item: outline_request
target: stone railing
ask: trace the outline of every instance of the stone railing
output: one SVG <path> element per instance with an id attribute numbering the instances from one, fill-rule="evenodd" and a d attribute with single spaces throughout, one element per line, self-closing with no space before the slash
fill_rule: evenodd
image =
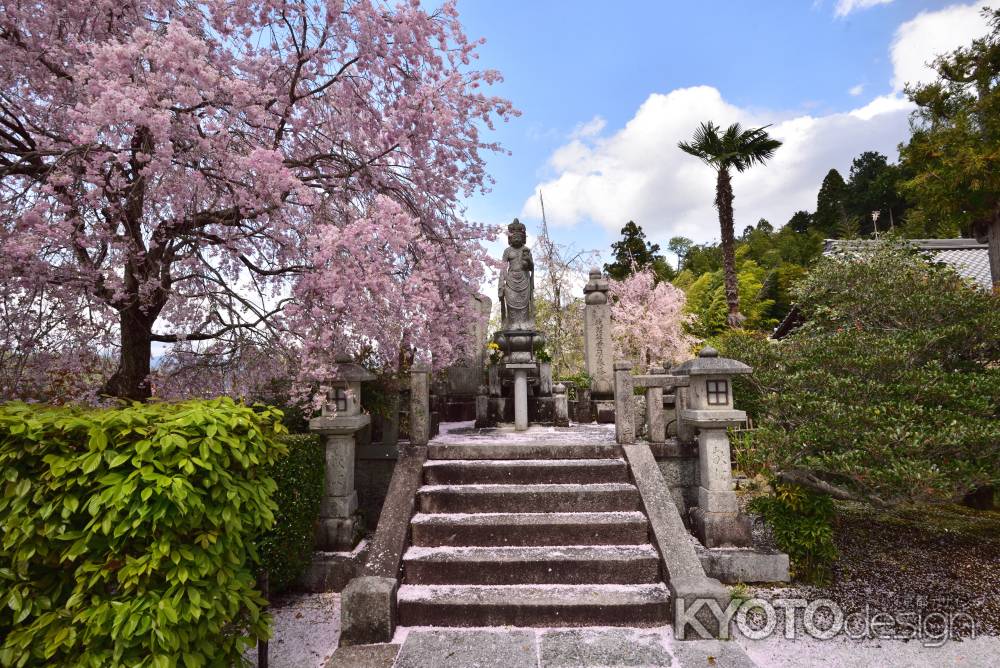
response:
<path id="1" fill-rule="evenodd" d="M 686 387 L 689 383 L 689 377 L 685 375 L 667 375 L 662 367 L 651 367 L 648 374 L 640 375 L 632 375 L 631 370 L 633 366 L 631 361 L 617 361 L 614 365 L 616 439 L 619 444 L 635 443 L 638 430 L 636 423 L 635 397 L 634 389 L 644 387 L 646 396 L 645 418 L 647 439 L 654 443 L 661 443 L 666 441 L 666 419 L 663 409 L 663 393 L 666 388 Z"/>

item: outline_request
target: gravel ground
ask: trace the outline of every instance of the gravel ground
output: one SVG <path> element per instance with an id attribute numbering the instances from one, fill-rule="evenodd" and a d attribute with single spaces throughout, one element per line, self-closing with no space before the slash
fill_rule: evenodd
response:
<path id="1" fill-rule="evenodd" d="M 737 640 L 754 663 L 763 668 L 939 668 L 952 667 L 975 668 L 995 668 L 1000 662 L 1000 638 L 982 636 L 977 638 L 948 642 L 939 647 L 927 647 L 918 642 L 874 640 L 854 641 L 843 639 L 820 640 L 808 639 L 787 640 L 781 637 L 757 641 L 741 638 Z"/>
<path id="2" fill-rule="evenodd" d="M 832 584 L 824 587 L 799 585 L 748 588 L 749 596 L 771 601 L 778 599 L 830 600 L 846 615 L 841 632 L 827 640 L 817 639 L 805 630 L 803 610 L 796 611 L 793 638 L 784 638 L 785 620 L 780 606 L 775 609 L 776 629 L 767 637 L 755 640 L 737 632 L 736 639 L 759 666 L 778 667 L 843 666 L 855 668 L 881 667 L 1000 666 L 1000 512 L 975 511 L 959 506 L 920 507 L 881 511 L 856 503 L 839 502 L 834 536 L 839 555 Z M 820 632 L 829 629 L 835 619 L 828 609 L 822 609 L 811 619 Z M 748 615 L 749 627 L 760 630 L 766 617 L 759 611 Z M 758 538 L 767 542 L 766 530 Z"/>
<path id="3" fill-rule="evenodd" d="M 323 668 L 338 646 L 340 629 L 340 593 L 295 594 L 275 602 L 271 609 L 274 620 L 273 633 L 268 649 L 269 668 Z M 251 650 L 245 655 L 250 667 L 257 665 L 257 650 Z"/>

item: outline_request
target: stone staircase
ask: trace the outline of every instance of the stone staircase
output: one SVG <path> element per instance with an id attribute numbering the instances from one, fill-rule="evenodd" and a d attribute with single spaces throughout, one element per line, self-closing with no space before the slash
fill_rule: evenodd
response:
<path id="1" fill-rule="evenodd" d="M 398 592 L 398 622 L 404 626 L 652 626 L 670 623 L 670 596 L 663 578 L 658 551 L 650 542 L 650 526 L 619 446 L 612 444 L 525 444 L 501 443 L 431 444 L 423 471 L 423 485 L 417 493 L 417 512 L 411 520 L 411 544 L 403 556 L 403 581 Z"/>

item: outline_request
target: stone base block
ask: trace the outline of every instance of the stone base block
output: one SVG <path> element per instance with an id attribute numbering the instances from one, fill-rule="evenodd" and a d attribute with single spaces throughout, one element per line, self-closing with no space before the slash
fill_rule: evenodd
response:
<path id="1" fill-rule="evenodd" d="M 394 578 L 378 577 L 359 577 L 352 580 L 342 592 L 341 601 L 341 630 L 340 645 L 344 646 L 390 642 L 394 634 L 396 623 L 396 599 L 398 584 Z"/>
<path id="2" fill-rule="evenodd" d="M 778 582 L 786 582 L 790 580 L 788 555 L 781 552 L 758 549 L 732 548 L 716 548 L 712 549 L 700 548 L 696 550 L 707 575 L 728 584 L 743 583 Z"/>
<path id="3" fill-rule="evenodd" d="M 313 557 L 296 584 L 298 588 L 311 593 L 338 592 L 344 589 L 348 583 L 360 573 L 367 553 L 367 543 L 359 545 L 357 549 L 350 552 L 314 552 Z"/>
<path id="4" fill-rule="evenodd" d="M 363 533 L 363 521 L 359 512 L 355 512 L 348 517 L 320 517 L 316 527 L 315 542 L 317 549 L 326 552 L 344 552 L 353 550 L 358 543 Z"/>
<path id="5" fill-rule="evenodd" d="M 554 419 L 554 397 L 533 397 L 528 399 L 529 407 L 529 417 L 530 421 L 536 423 L 551 424 Z"/>
<path id="6" fill-rule="evenodd" d="M 750 546 L 752 542 L 751 521 L 749 517 L 740 513 L 717 513 L 707 512 L 698 507 L 691 510 L 690 518 L 693 533 L 706 548 L 727 547 L 743 547 Z"/>
<path id="7" fill-rule="evenodd" d="M 595 417 L 596 422 L 604 424 L 613 424 L 615 421 L 615 404 L 614 400 L 596 400 L 592 402 L 592 412 Z"/>
<path id="8" fill-rule="evenodd" d="M 737 513 L 739 509 L 735 492 L 731 491 L 712 491 L 700 486 L 698 487 L 698 506 L 708 513 Z"/>

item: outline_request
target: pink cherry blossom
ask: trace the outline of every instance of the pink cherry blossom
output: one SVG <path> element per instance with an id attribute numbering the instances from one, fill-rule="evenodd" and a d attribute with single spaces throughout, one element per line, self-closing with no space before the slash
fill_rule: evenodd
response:
<path id="1" fill-rule="evenodd" d="M 80 362 L 81 396 L 96 390 L 138 399 L 150 396 L 152 343 L 182 344 L 170 362 L 239 359 L 240 346 L 288 350 L 307 379 L 326 375 L 336 351 L 359 353 L 392 370 L 414 354 L 444 365 L 456 355 L 454 332 L 468 323 L 467 296 L 478 288 L 488 264 L 482 245 L 495 231 L 464 219 L 461 201 L 490 185 L 482 153 L 501 149 L 481 134 L 517 113 L 508 101 L 481 92 L 501 75 L 469 68 L 479 42 L 465 37 L 453 1 L 429 12 L 417 2 L 390 6 L 371 0 L 144 0 L 123 4 L 117 0 L 52 0 L 42 3 L 0 0 L 0 297 L 26 306 L 4 313 L 11 331 L 47 312 L 60 324 L 30 347 L 5 338 L 18 360 L 43 347 L 69 361 L 110 357 L 116 370 L 110 377 Z"/>
<path id="2" fill-rule="evenodd" d="M 639 371 L 644 372 L 651 364 L 660 364 L 669 367 L 689 357 L 697 339 L 686 333 L 685 328 L 693 316 L 684 312 L 686 299 L 683 291 L 666 281 L 656 284 L 652 269 L 647 267 L 619 281 L 612 279 L 610 283 L 610 293 L 612 300 L 612 334 L 618 358 L 628 359 L 635 362 Z"/>

